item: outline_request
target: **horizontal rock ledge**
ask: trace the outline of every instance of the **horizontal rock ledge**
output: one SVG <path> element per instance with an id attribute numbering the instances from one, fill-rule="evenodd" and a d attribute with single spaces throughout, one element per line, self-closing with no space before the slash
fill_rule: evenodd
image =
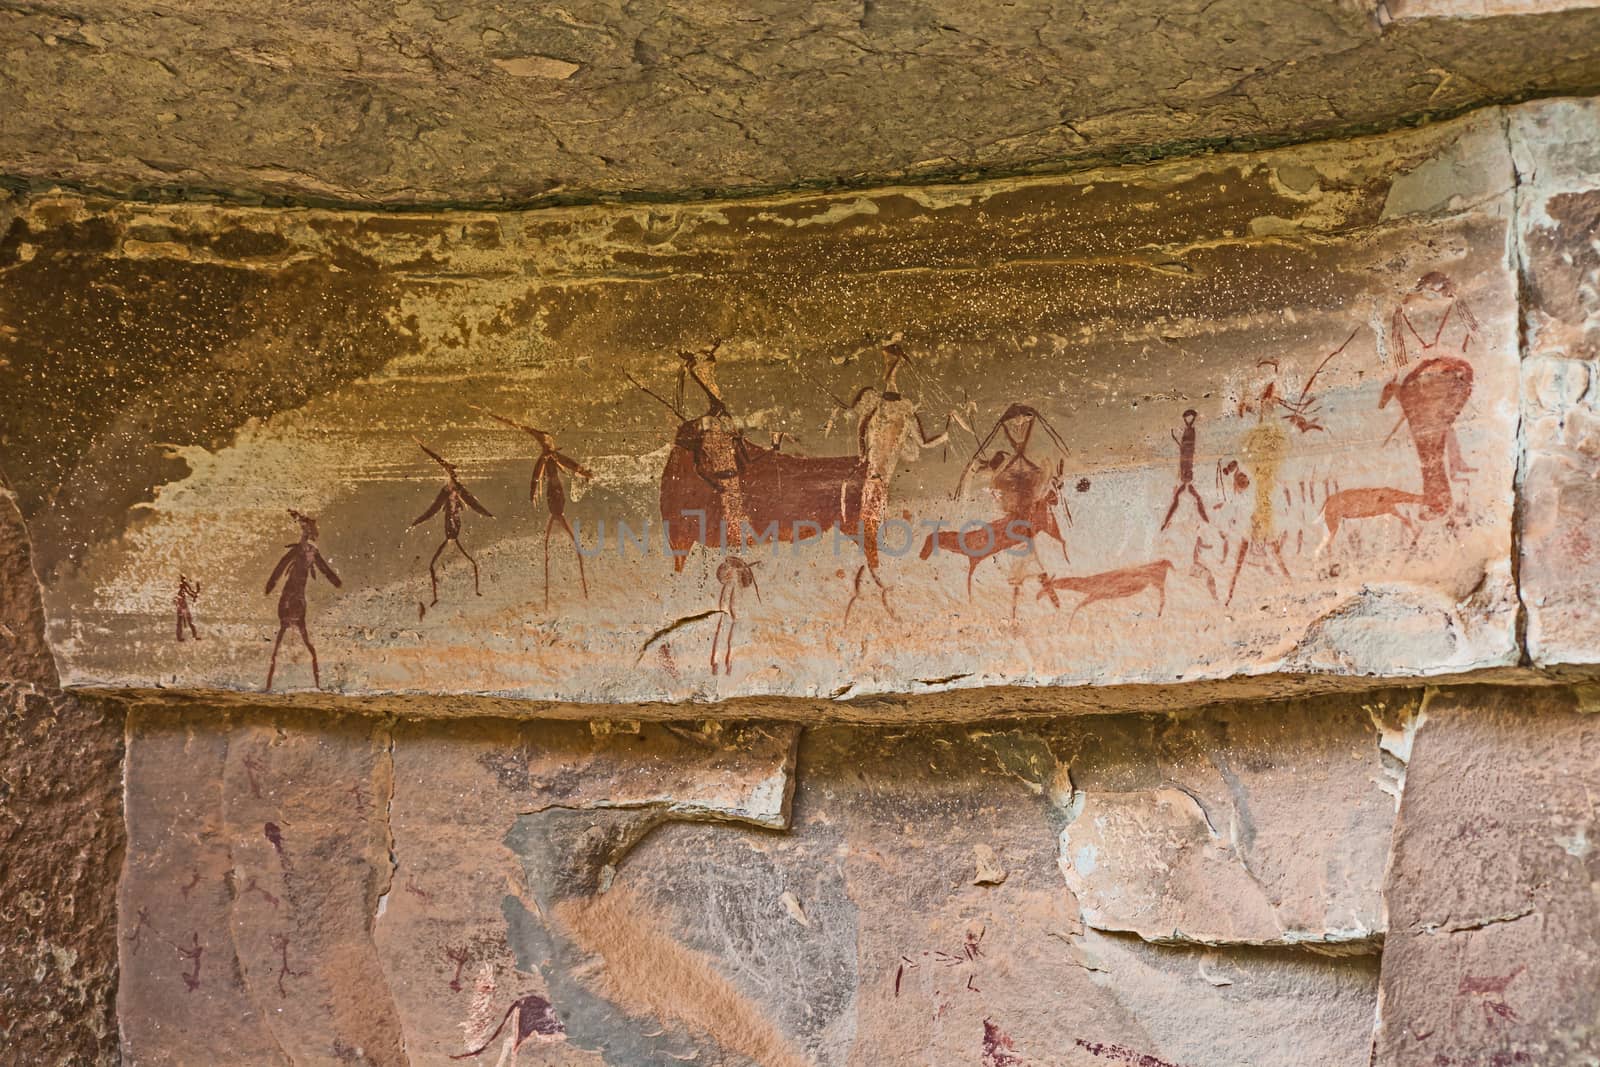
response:
<path id="1" fill-rule="evenodd" d="M 1280 701 L 1331 695 L 1372 693 L 1410 687 L 1519 686 L 1535 689 L 1600 683 L 1600 667 L 1575 667 L 1551 670 L 1528 667 L 1499 667 L 1430 677 L 1392 678 L 1334 675 L 1273 675 L 1159 685 L 946 687 L 917 693 L 862 694 L 834 699 L 794 697 L 744 697 L 712 701 L 570 702 L 531 700 L 502 695 L 422 692 L 352 695 L 312 690 L 271 693 L 237 690 L 80 686 L 73 689 L 79 696 L 152 711 L 210 707 L 219 710 L 314 710 L 340 714 L 426 719 L 494 718 L 528 720 L 619 721 L 790 721 L 811 724 L 971 723 L 998 719 L 1139 713 L 1176 713 L 1235 702 Z"/>

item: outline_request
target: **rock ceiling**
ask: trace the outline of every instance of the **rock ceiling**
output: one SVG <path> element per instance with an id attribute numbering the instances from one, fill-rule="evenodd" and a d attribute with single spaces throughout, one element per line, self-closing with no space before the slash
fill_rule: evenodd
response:
<path id="1" fill-rule="evenodd" d="M 1005 173 L 1368 131 L 1532 95 L 1583 92 L 1600 85 L 1600 10 L 1560 2 L 1517 5 L 1546 13 L 1469 18 L 1434 17 L 1454 4 L 1393 1 L 1379 13 L 1351 0 L 1133 0 L 1112 5 L 1030 0 L 991 6 L 960 0 L 859 0 L 812 3 L 604 0 L 528 5 L 469 0 L 304 4 L 281 0 L 199 0 L 155 5 L 113 0 L 8 0 L 0 6 L 0 77 L 9 101 L 0 131 L 0 174 L 13 187 L 69 186 L 119 195 L 334 204 L 507 205 L 626 196 L 654 199 Z"/>

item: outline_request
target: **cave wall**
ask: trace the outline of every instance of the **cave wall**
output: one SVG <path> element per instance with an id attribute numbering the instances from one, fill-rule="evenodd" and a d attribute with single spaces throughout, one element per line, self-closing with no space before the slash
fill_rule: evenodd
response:
<path id="1" fill-rule="evenodd" d="M 117 203 L 61 192 L 12 199 L 0 247 L 1 681 L 1 1063 L 491 1063 L 552 1064 L 1390 1065 L 1586 1064 L 1600 1054 L 1596 585 L 1599 108 L 1561 99 L 1372 139 L 1058 178 L 773 201 L 508 213 L 397 214 Z M 931 431 L 958 412 L 951 441 L 898 454 L 882 517 L 1011 518 L 1020 483 L 1062 536 L 1014 558 L 968 558 L 883 554 L 879 587 L 857 543 L 731 545 L 747 572 L 719 552 L 576 555 L 556 532 L 548 601 L 542 560 L 550 497 L 527 486 L 540 443 L 485 411 L 549 430 L 591 477 L 558 467 L 565 512 L 589 531 L 603 518 L 658 516 L 672 468 L 730 509 L 704 436 L 722 430 L 791 486 L 820 458 L 844 513 L 863 507 L 861 387 L 885 389 L 885 349 Z M 413 439 L 444 457 L 491 516 L 467 510 L 462 538 L 481 574 L 447 541 L 436 604 L 428 571 L 442 517 L 412 526 L 450 477 Z M 312 663 L 292 621 L 267 692 L 282 601 L 267 577 L 311 542 L 341 584 L 305 576 Z M 679 366 L 720 339 L 714 372 L 728 415 Z"/>

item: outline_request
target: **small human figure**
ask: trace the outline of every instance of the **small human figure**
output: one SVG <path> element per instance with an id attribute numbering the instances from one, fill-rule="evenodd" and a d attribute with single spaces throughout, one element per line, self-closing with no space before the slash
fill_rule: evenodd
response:
<path id="1" fill-rule="evenodd" d="M 200 582 L 190 584 L 186 576 L 180 573 L 180 583 L 173 599 L 176 615 L 176 640 L 180 643 L 185 640 L 185 627 L 194 640 L 200 640 L 193 621 L 190 606 L 191 602 L 200 596 Z"/>
<path id="2" fill-rule="evenodd" d="M 316 651 L 308 633 L 306 623 L 307 607 L 306 584 L 319 570 L 336 589 L 342 586 L 342 581 L 321 554 L 316 543 L 319 533 L 316 519 L 289 508 L 289 514 L 300 524 L 301 536 L 299 542 L 285 546 L 289 549 L 278 562 L 267 582 L 265 592 L 270 595 L 280 578 L 285 581 L 278 605 L 279 628 L 274 644 L 265 688 L 270 691 L 275 670 L 277 654 L 284 634 L 291 625 L 296 627 L 311 657 L 315 687 L 320 688 L 320 677 Z"/>
<path id="3" fill-rule="evenodd" d="M 444 513 L 444 538 L 430 560 L 429 569 L 432 588 L 432 606 L 438 603 L 438 582 L 436 568 L 437 559 L 451 542 L 469 562 L 473 568 L 475 593 L 480 596 L 478 563 L 460 542 L 463 507 L 467 506 L 487 517 L 494 517 L 466 488 L 458 479 L 455 466 L 430 449 L 419 440 L 413 438 L 422 450 L 445 470 L 448 480 L 427 510 L 411 523 L 409 529 L 421 524 L 443 509 Z"/>
<path id="4" fill-rule="evenodd" d="M 549 513 L 544 536 L 544 601 L 546 611 L 549 606 L 550 534 L 557 523 L 567 532 L 576 556 L 583 593 L 587 599 L 587 587 L 583 559 L 574 530 L 565 516 L 567 492 L 561 480 L 561 471 L 566 469 L 572 476 L 590 480 L 593 476 L 586 467 L 557 450 L 554 436 L 548 432 L 515 421 L 474 406 L 477 410 L 506 425 L 525 432 L 537 442 L 541 451 L 533 469 L 530 485 L 530 501 L 536 508 L 541 487 L 544 493 L 545 505 Z"/>
<path id="5" fill-rule="evenodd" d="M 740 588 L 753 588 L 759 602 L 760 594 L 753 570 L 753 565 L 736 556 L 728 556 L 718 566 L 716 575 L 721 585 L 718 603 L 719 614 L 711 650 L 710 662 L 712 674 L 718 674 L 717 652 L 718 643 L 722 638 L 724 613 L 727 621 L 727 634 L 724 644 L 723 674 L 731 673 L 731 657 L 734 629 L 737 619 L 736 599 Z"/>
<path id="6" fill-rule="evenodd" d="M 1194 486 L 1194 462 L 1197 440 L 1195 425 L 1197 413 L 1194 409 L 1188 409 L 1183 414 L 1184 428 L 1181 437 L 1174 431 L 1170 433 L 1179 447 L 1179 481 L 1160 529 L 1166 530 L 1179 505 L 1182 495 L 1186 491 L 1193 499 L 1203 522 L 1210 523 L 1203 501 Z"/>
<path id="7" fill-rule="evenodd" d="M 189 948 L 174 942 L 168 942 L 177 954 L 179 959 L 193 964 L 193 971 L 180 973 L 187 992 L 193 993 L 201 984 L 200 974 L 202 957 L 206 947 L 200 942 L 197 931 L 193 931 Z"/>

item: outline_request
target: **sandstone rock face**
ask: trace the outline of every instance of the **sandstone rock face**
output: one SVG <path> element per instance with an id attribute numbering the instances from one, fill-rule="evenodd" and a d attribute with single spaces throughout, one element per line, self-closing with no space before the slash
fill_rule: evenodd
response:
<path id="1" fill-rule="evenodd" d="M 1567 693 L 1480 689 L 1430 701 L 1414 747 L 1385 892 L 1391 928 L 1384 949 L 1376 1062 L 1381 1065 L 1582 1064 L 1600 1055 L 1600 895 L 1600 861 L 1594 843 L 1597 821 L 1596 782 L 1600 777 L 1600 722 Z"/>
<path id="2" fill-rule="evenodd" d="M 1547 666 L 1600 661 L 1600 616 L 1593 608 L 1600 591 L 1600 547 L 1593 518 L 1600 507 L 1600 250 L 1594 239 L 1600 222 L 1600 134 L 1585 128 L 1600 116 L 1594 101 L 1571 101 L 1513 113 L 1510 135 L 1524 191 L 1519 199 L 1519 249 L 1528 286 L 1523 383 L 1525 458 L 1522 476 L 1522 588 L 1528 614 L 1527 643 L 1534 662 Z"/>
<path id="3" fill-rule="evenodd" d="M 32 200 L 6 237 L 1 376 L 31 399 L 4 416 L 19 494 L 39 547 L 54 645 L 68 684 L 138 691 L 315 691 L 353 698 L 481 696 L 582 704 L 784 698 L 826 703 L 993 686 L 1104 687 L 1259 679 L 1452 676 L 1520 662 L 1512 544 L 1520 401 L 1517 205 L 1523 202 L 1503 113 L 1488 113 L 1401 136 L 1056 179 L 768 202 L 423 216 L 114 205 L 64 197 Z M 1593 133 L 1592 113 L 1560 103 L 1517 113 L 1524 147 Z"/>
<path id="4" fill-rule="evenodd" d="M 1118 717 L 1014 728 L 927 728 L 914 735 L 875 729 L 703 724 L 525 724 L 485 720 L 394 724 L 284 712 L 136 712 L 130 725 L 129 821 L 133 844 L 122 891 L 124 1052 L 130 1063 L 492 1061 L 526 1020 L 519 1064 L 831 1064 L 989 1062 L 1096 1064 L 1135 1054 L 1192 1066 L 1277 1061 L 1345 1066 L 1366 1054 L 1376 991 L 1375 940 L 1341 944 L 1346 955 L 1259 946 L 1252 905 L 1224 885 L 1174 877 L 1168 894 L 1240 916 L 1165 945 L 1106 931 L 1068 879 L 1063 843 L 1101 805 L 1164 781 L 1226 829 L 1268 897 L 1306 936 L 1334 943 L 1353 922 L 1382 934 L 1378 894 L 1394 810 L 1379 724 L 1401 721 L 1407 699 L 1353 700 L 1215 711 L 1200 718 Z M 978 854 L 1005 868 L 1004 879 L 976 880 Z M 1126 846 L 1150 867 L 1168 861 L 1160 847 Z"/>
<path id="5" fill-rule="evenodd" d="M 190 0 L 180 12 L 114 0 L 81 0 L 68 4 L 12 4 L 0 26 L 10 118 L 0 137 L 7 175 L 161 198 L 207 192 L 242 199 L 407 204 L 518 203 L 625 194 L 673 198 L 719 191 L 888 181 L 1163 155 L 1209 145 L 1269 142 L 1359 132 L 1535 94 L 1590 91 L 1600 80 L 1600 19 L 1590 5 L 1550 0 L 1416 0 L 1220 3 L 1149 0 L 1066 8 L 1035 0 L 979 11 L 961 0 L 746 5 L 569 0 L 557 7 L 508 7 L 483 0 L 313 9 L 289 1 Z"/>
<path id="6" fill-rule="evenodd" d="M 44 617 L 27 536 L 4 478 L 0 473 L 0 932 L 0 1064 L 112 1064 L 118 1061 L 113 999 L 117 980 L 115 890 L 123 853 L 120 776 L 122 753 L 121 716 L 61 692 L 44 632 Z"/>

